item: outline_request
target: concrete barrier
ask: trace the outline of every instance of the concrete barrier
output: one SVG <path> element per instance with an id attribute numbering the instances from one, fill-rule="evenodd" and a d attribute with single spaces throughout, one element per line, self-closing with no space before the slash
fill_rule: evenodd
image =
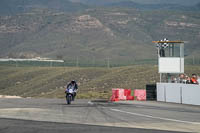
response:
<path id="1" fill-rule="evenodd" d="M 200 85 L 187 84 L 173 83 L 157 83 L 157 101 L 169 102 L 176 103 L 188 104 L 195 105 L 200 105 Z"/>

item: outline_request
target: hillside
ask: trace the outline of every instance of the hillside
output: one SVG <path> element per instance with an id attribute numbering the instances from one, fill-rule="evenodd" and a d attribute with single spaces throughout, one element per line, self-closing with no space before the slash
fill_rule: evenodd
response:
<path id="1" fill-rule="evenodd" d="M 170 0 L 166 1 L 162 0 L 130 0 L 132 1 L 144 4 L 178 4 L 186 6 L 191 6 L 196 4 L 200 1 L 198 0 Z"/>
<path id="2" fill-rule="evenodd" d="M 78 59 L 83 62 L 100 62 L 104 63 L 108 58 L 114 63 L 131 64 L 138 60 L 149 60 L 156 59 L 156 48 L 152 41 L 162 39 L 166 37 L 171 40 L 181 40 L 186 41 L 186 58 L 190 58 L 194 56 L 199 57 L 200 55 L 199 50 L 200 32 L 200 21 L 199 12 L 192 12 L 168 10 L 150 10 L 146 11 L 136 9 L 132 7 L 90 7 L 87 5 L 72 2 L 65 0 L 58 0 L 55 7 L 55 0 L 51 0 L 46 4 L 47 0 L 38 1 L 29 0 L 23 1 L 21 0 L 4 0 L 0 2 L 1 10 L 7 9 L 2 5 L 16 6 L 17 7 L 23 7 L 23 11 L 13 11 L 18 14 L 6 15 L 0 15 L 0 57 L 30 58 L 36 56 L 54 58 L 52 59 L 60 58 L 65 60 L 68 62 Z M 6 8 L 8 9 L 14 9 L 16 8 Z M 17 10 L 22 8 L 17 8 Z"/>
<path id="3" fill-rule="evenodd" d="M 172 1 L 154 0 L 138 0 L 140 1 L 134 0 L 100 0 L 102 1 L 96 0 L 71 0 L 72 2 L 77 3 L 81 3 L 85 5 L 87 5 L 91 7 L 93 6 L 98 7 L 114 7 L 133 8 L 141 10 L 171 10 L 180 11 L 178 10 L 185 11 L 195 11 L 199 9 L 195 8 L 194 10 L 194 7 L 197 3 L 197 1 L 195 0 L 189 2 L 186 0 L 176 0 Z"/>
<path id="4" fill-rule="evenodd" d="M 87 8 L 87 6 L 80 3 L 73 3 L 67 0 L 1 0 L 0 3 L 0 15 L 15 15 L 17 14 L 29 12 L 35 9 L 46 9 L 63 12 L 74 12 L 83 10 Z"/>
<path id="5" fill-rule="evenodd" d="M 161 0 L 100 0 L 102 1 L 96 0 L 71 0 L 69 1 L 83 3 L 83 4 L 96 5 L 96 6 L 99 5 L 99 6 L 106 5 L 113 3 L 116 4 L 114 3 L 123 2 L 132 2 L 142 4 L 155 4 L 153 5 L 160 4 L 173 4 L 187 6 L 192 6 L 198 3 L 200 1 L 198 0 L 167 0 L 169 1 Z"/>
<path id="6" fill-rule="evenodd" d="M 105 68 L 79 68 L 59 67 L 55 68 L 39 67 L 21 67 L 17 68 L 13 67 L 0 67 L 0 95 L 16 95 L 24 97 L 41 97 L 60 98 L 64 97 L 64 87 L 67 83 L 73 79 L 78 80 L 79 88 L 79 98 L 109 98 L 112 88 L 123 88 L 140 89 L 144 89 L 146 84 L 153 84 L 159 81 L 159 76 L 157 73 L 157 67 L 153 66 L 130 66 L 128 67 L 122 67 L 109 69 Z M 186 68 L 186 72 L 189 76 L 193 73 L 200 74 L 200 67 L 190 66 Z"/>

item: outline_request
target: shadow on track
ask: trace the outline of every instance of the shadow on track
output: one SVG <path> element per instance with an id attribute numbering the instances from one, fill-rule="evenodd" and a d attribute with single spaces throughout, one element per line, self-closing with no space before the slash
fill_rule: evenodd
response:
<path id="1" fill-rule="evenodd" d="M 0 132 L 3 133 L 37 133 L 47 133 L 45 132 L 52 133 L 56 133 L 69 132 L 78 133 L 82 132 L 87 133 L 123 133 L 121 132 L 126 133 L 184 133 L 182 132 L 168 131 L 160 130 L 146 129 L 130 128 L 116 127 L 102 126 L 98 126 L 81 124 L 61 123 L 48 122 L 34 121 L 25 120 L 9 119 L 0 119 Z"/>

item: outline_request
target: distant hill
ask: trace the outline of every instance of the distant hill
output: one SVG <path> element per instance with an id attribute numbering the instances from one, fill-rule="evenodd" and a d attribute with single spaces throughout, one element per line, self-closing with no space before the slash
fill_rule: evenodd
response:
<path id="1" fill-rule="evenodd" d="M 102 1 L 96 0 L 70 0 L 73 2 L 78 3 L 82 3 L 86 5 L 93 6 L 100 6 L 100 7 L 104 6 L 109 7 L 125 7 L 138 9 L 143 10 L 173 10 L 180 11 L 178 10 L 185 11 L 200 11 L 200 9 L 199 9 L 195 7 L 198 2 L 200 1 L 196 0 L 191 0 L 189 3 L 188 0 L 175 0 L 171 1 L 157 0 L 121 0 L 100 0 Z"/>
<path id="2" fill-rule="evenodd" d="M 185 6 L 177 4 L 142 4 L 131 1 L 124 1 L 120 2 L 116 2 L 108 4 L 106 4 L 106 6 L 117 7 L 126 7 L 138 9 L 143 10 L 191 10 L 189 11 L 193 10 L 193 8 L 188 6 Z"/>
<path id="3" fill-rule="evenodd" d="M 138 3 L 147 4 L 175 4 L 187 6 L 193 6 L 199 2 L 199 0 L 130 0 Z"/>
<path id="4" fill-rule="evenodd" d="M 24 13 L 25 12 L 30 11 L 36 8 L 49 9 L 55 10 L 58 11 L 70 12 L 79 11 L 87 8 L 87 6 L 80 3 L 73 3 L 67 0 L 1 0 L 0 3 L 0 15 L 12 15 L 20 13 Z"/>
<path id="5" fill-rule="evenodd" d="M 104 64 L 108 59 L 115 63 L 129 64 L 137 60 L 149 60 L 156 59 L 156 48 L 152 41 L 162 39 L 166 37 L 172 40 L 182 40 L 187 42 L 185 46 L 186 56 L 189 58 L 194 55 L 198 57 L 200 55 L 199 51 L 200 31 L 200 15 L 198 11 L 181 11 L 164 9 L 148 10 L 138 10 L 138 6 L 144 7 L 144 5 L 139 4 L 122 2 L 118 0 L 119 3 L 114 5 L 98 7 L 92 7 L 78 3 L 70 2 L 66 0 L 47 0 L 34 0 L 7 0 L 0 1 L 0 6 L 7 5 L 14 8 L 14 5 L 22 5 L 23 10 L 19 10 L 16 8 L 17 11 L 8 15 L 5 14 L 0 16 L 0 57 L 24 57 L 22 58 L 37 56 L 53 58 L 61 58 L 67 61 L 74 60 L 78 60 L 84 62 L 101 62 Z M 0 8 L 1 11 L 6 8 Z M 125 6 L 119 6 L 123 4 Z"/>
<path id="6" fill-rule="evenodd" d="M 196 5 L 196 6 L 199 10 L 200 8 L 200 3 L 199 3 L 197 4 Z"/>
<path id="7" fill-rule="evenodd" d="M 69 1 L 76 2 L 80 2 L 85 4 L 94 5 L 104 5 L 112 3 L 126 2 L 133 2 L 141 4 L 159 4 L 157 5 L 162 4 L 172 4 L 179 5 L 188 6 L 192 6 L 196 5 L 199 1 L 200 0 L 71 0 Z"/>

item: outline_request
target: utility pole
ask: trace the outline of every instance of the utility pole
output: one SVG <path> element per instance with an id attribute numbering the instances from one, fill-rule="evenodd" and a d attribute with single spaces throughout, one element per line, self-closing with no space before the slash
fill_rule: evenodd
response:
<path id="1" fill-rule="evenodd" d="M 76 60 L 76 67 L 79 67 L 79 59 L 77 55 Z"/>
<path id="2" fill-rule="evenodd" d="M 110 58 L 107 58 L 107 68 L 110 68 Z"/>
<path id="3" fill-rule="evenodd" d="M 18 63 L 16 59 L 15 63 L 16 61 L 16 67 L 18 67 Z"/>
<path id="4" fill-rule="evenodd" d="M 53 61 L 50 61 L 50 67 L 52 67 Z"/>
<path id="5" fill-rule="evenodd" d="M 193 54 L 193 65 L 195 65 L 195 58 Z"/>
<path id="6" fill-rule="evenodd" d="M 95 65 L 96 61 L 95 57 L 94 56 L 93 59 L 93 67 L 97 66 Z"/>
<path id="7" fill-rule="evenodd" d="M 199 58 L 199 63 L 198 63 L 200 66 L 200 60 Z"/>

